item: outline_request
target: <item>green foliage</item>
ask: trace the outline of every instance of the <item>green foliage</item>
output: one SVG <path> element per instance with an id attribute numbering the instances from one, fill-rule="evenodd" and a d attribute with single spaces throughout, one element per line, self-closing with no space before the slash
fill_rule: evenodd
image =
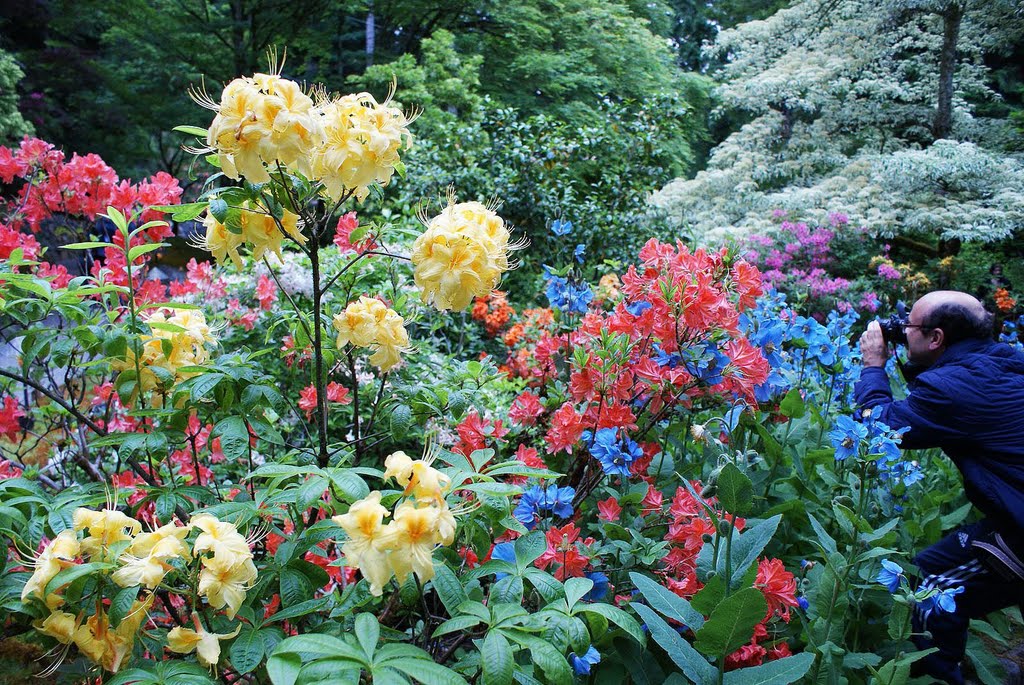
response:
<path id="1" fill-rule="evenodd" d="M 27 122 L 19 111 L 18 106 L 17 85 L 25 74 L 10 53 L 0 49 L 0 145 L 10 145 L 19 141 L 22 137 L 33 133 L 33 127 Z"/>

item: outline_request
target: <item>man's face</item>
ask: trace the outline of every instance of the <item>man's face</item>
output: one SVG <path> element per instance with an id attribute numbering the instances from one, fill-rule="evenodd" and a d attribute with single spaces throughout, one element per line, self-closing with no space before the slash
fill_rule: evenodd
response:
<path id="1" fill-rule="evenodd" d="M 930 366 L 938 357 L 938 352 L 933 346 L 933 335 L 935 329 L 921 328 L 920 326 L 925 319 L 931 308 L 926 302 L 919 300 L 912 309 L 908 317 L 908 324 L 905 330 L 907 339 L 908 357 L 911 362 L 923 366 Z"/>

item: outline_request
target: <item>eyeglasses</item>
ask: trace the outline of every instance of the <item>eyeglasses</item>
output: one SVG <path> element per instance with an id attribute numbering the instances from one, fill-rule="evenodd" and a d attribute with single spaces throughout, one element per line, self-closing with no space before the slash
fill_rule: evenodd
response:
<path id="1" fill-rule="evenodd" d="M 912 324 L 906 323 L 908 324 L 903 324 L 904 333 L 906 333 L 906 329 L 913 328 L 917 328 L 922 330 L 932 330 L 936 327 L 932 327 L 916 324 Z"/>

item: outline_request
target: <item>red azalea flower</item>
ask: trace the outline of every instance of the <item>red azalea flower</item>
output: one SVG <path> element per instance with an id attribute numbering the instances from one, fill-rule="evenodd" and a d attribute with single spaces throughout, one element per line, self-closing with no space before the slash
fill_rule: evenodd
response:
<path id="1" fill-rule="evenodd" d="M 19 419 L 23 418 L 25 415 L 15 398 L 11 396 L 6 396 L 3 401 L 3 406 L 0 410 L 0 435 L 12 441 L 16 440 L 18 435 L 22 429 Z"/>
<path id="2" fill-rule="evenodd" d="M 547 451 L 553 454 L 566 449 L 571 455 L 573 446 L 580 440 L 584 427 L 583 420 L 576 412 L 571 404 L 566 403 L 552 415 L 551 425 L 546 435 Z"/>
<path id="3" fill-rule="evenodd" d="M 618 521 L 620 517 L 622 509 L 615 497 L 609 497 L 608 499 L 598 502 L 597 506 L 599 513 L 599 520 L 602 520 L 611 522 Z"/>
<path id="4" fill-rule="evenodd" d="M 768 604 L 768 612 L 766 620 L 772 616 L 779 616 L 787 623 L 790 619 L 789 608 L 798 606 L 796 595 L 796 584 L 794 575 L 786 570 L 781 560 L 775 559 L 763 559 L 759 561 L 757 576 L 754 586 L 761 590 Z"/>
<path id="5" fill-rule="evenodd" d="M 540 401 L 538 395 L 528 391 L 523 391 L 513 402 L 509 412 L 509 418 L 512 423 L 516 425 L 527 426 L 535 424 L 538 417 L 544 412 L 544 408 Z"/>

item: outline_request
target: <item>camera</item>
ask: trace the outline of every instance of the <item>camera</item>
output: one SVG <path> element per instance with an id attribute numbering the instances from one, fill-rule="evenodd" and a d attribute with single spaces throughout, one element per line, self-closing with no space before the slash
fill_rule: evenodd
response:
<path id="1" fill-rule="evenodd" d="M 896 312 L 892 314 L 886 319 L 880 320 L 879 323 L 883 336 L 884 341 L 886 345 L 908 345 L 905 326 L 909 323 L 909 319 L 904 302 L 898 301 L 896 307 Z"/>
<path id="2" fill-rule="evenodd" d="M 889 318 L 879 321 L 884 340 L 887 345 L 907 345 L 907 340 L 905 327 L 908 322 L 906 318 L 897 314 L 892 314 Z"/>

